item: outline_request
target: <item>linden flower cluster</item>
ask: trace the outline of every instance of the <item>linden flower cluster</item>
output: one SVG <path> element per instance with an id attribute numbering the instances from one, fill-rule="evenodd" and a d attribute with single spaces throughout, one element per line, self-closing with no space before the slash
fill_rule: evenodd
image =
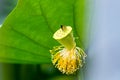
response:
<path id="1" fill-rule="evenodd" d="M 73 36 L 71 32 L 72 28 L 68 26 L 69 27 L 66 27 L 62 26 L 61 29 L 60 29 L 54 34 L 53 38 L 55 39 L 62 44 L 62 46 L 58 46 L 53 48 L 53 50 L 50 50 L 50 51 L 52 55 L 52 62 L 54 66 L 55 64 L 55 67 L 59 69 L 62 73 L 68 74 L 72 74 L 76 71 L 81 67 L 82 67 L 85 60 L 86 55 L 85 53 L 81 48 L 77 47 L 76 48 L 76 44 L 74 40 Z"/>

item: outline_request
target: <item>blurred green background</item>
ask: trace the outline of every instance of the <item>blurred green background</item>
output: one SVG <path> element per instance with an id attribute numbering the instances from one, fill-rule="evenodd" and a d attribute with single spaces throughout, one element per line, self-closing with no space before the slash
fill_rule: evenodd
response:
<path id="1" fill-rule="evenodd" d="M 12 64 L 4 63 L 0 63 L 0 80 L 78 80 L 78 77 L 76 77 L 76 74 L 68 76 L 69 75 L 64 75 L 61 73 L 55 68 L 54 67 L 52 64 L 40 64 L 42 65 L 38 64 Z M 17 0 L 0 0 L 0 24 L 2 24 L 3 23 L 5 19 L 12 10 L 16 6 L 17 2 Z"/>

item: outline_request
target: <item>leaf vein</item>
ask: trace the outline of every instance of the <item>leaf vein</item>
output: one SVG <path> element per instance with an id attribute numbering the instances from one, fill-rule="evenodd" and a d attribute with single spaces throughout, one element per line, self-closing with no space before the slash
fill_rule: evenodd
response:
<path id="1" fill-rule="evenodd" d="M 38 56 L 42 56 L 44 57 L 51 58 L 49 57 L 44 55 L 38 54 L 40 53 L 35 53 L 22 49 L 16 47 L 10 46 L 4 44 L 0 44 L 2 46 L 13 49 L 17 49 L 17 50 L 29 53 L 31 53 L 31 55 L 36 56 L 34 55 Z"/>
<path id="2" fill-rule="evenodd" d="M 49 51 L 50 48 L 44 45 L 43 45 L 32 39 L 23 33 L 22 33 L 18 31 L 13 28 L 10 29 L 17 33 L 25 37 L 37 45 L 41 47 L 41 46 L 48 49 Z"/>

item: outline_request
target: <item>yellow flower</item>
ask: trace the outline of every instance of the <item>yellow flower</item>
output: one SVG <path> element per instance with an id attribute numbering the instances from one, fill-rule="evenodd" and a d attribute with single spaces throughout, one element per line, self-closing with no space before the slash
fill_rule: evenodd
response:
<path id="1" fill-rule="evenodd" d="M 61 28 L 55 32 L 55 35 L 54 33 L 53 38 L 57 40 L 58 42 L 62 44 L 62 46 L 59 46 L 55 47 L 51 50 L 50 51 L 52 55 L 52 62 L 54 66 L 55 64 L 55 67 L 59 69 L 62 73 L 68 74 L 72 74 L 80 68 L 82 67 L 85 61 L 86 54 L 85 53 L 81 48 L 77 47 L 76 46 L 76 42 L 75 44 L 74 38 L 72 32 L 72 27 L 68 26 L 61 26 Z"/>
<path id="2" fill-rule="evenodd" d="M 61 47 L 57 47 L 52 50 L 51 51 L 52 54 L 53 52 L 52 57 L 52 62 L 54 66 L 55 64 L 55 67 L 59 69 L 62 73 L 68 74 L 72 74 L 76 71 L 81 67 L 83 66 L 84 60 L 86 56 L 86 55 L 83 51 L 83 50 L 77 47 L 70 50 L 65 49 L 67 48 Z M 55 52 L 57 53 L 54 53 Z"/>

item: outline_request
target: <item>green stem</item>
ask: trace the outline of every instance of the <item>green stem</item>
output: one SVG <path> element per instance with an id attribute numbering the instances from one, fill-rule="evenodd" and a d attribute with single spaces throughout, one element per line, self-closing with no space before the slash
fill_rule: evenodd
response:
<path id="1" fill-rule="evenodd" d="M 84 72 L 82 68 L 78 71 L 78 80 L 84 80 Z"/>

